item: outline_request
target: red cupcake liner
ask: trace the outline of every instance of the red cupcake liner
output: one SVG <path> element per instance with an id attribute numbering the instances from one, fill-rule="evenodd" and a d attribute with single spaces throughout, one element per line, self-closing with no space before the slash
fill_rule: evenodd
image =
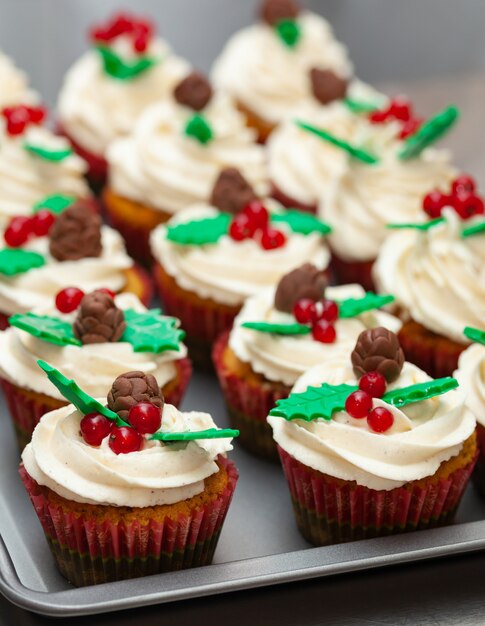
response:
<path id="1" fill-rule="evenodd" d="M 276 401 L 289 396 L 291 388 L 282 388 L 269 381 L 264 381 L 260 383 L 242 378 L 227 368 L 223 360 L 223 354 L 228 344 L 229 336 L 229 330 L 220 336 L 214 345 L 213 354 L 213 360 L 216 372 L 225 400 L 232 427 L 240 431 L 238 442 L 251 452 L 261 457 L 277 461 L 278 456 L 270 425 L 265 421 L 271 409 L 276 405 Z"/>
<path id="2" fill-rule="evenodd" d="M 291 197 L 286 194 L 272 182 L 272 187 L 271 196 L 277 201 L 287 208 L 295 208 L 304 212 L 310 213 L 315 215 L 317 212 L 317 204 L 309 204 L 301 202 Z"/>
<path id="3" fill-rule="evenodd" d="M 359 284 L 367 291 L 376 291 L 376 289 L 372 274 L 372 269 L 374 264 L 374 260 L 361 262 L 353 261 L 345 261 L 332 252 L 331 262 L 330 266 L 334 276 L 337 285 L 342 284 L 350 284 L 355 283 Z"/>
<path id="4" fill-rule="evenodd" d="M 139 294 L 137 294 L 140 300 L 144 306 L 149 307 L 154 295 L 154 287 L 150 275 L 147 271 L 137 264 L 134 264 L 132 270 L 136 273 L 137 277 L 141 284 L 141 290 Z"/>
<path id="5" fill-rule="evenodd" d="M 124 240 L 126 249 L 129 255 L 143 265 L 148 267 L 153 264 L 154 259 L 151 253 L 149 240 L 152 229 L 142 225 L 136 225 L 123 219 L 116 212 L 111 210 L 108 204 L 104 202 L 103 207 L 104 212 L 109 223 L 114 228 L 120 233 Z"/>
<path id="6" fill-rule="evenodd" d="M 475 487 L 481 496 L 485 498 L 485 427 L 479 423 L 477 423 L 476 431 L 477 437 L 477 442 L 479 450 L 479 454 L 475 470 L 472 476 L 472 480 Z"/>
<path id="7" fill-rule="evenodd" d="M 302 535 L 310 542 L 316 545 L 324 545 L 441 526 L 452 520 L 474 468 L 477 456 L 466 467 L 453 471 L 448 478 L 444 478 L 424 484 L 420 481 L 408 483 L 404 486 L 387 491 L 373 490 L 350 481 L 342 481 L 314 471 L 295 459 L 278 445 L 278 450 L 291 495 L 297 524 Z"/>
<path id="8" fill-rule="evenodd" d="M 10 325 L 9 323 L 9 319 L 10 315 L 4 313 L 0 313 L 0 330 L 4 330 L 8 328 Z"/>
<path id="9" fill-rule="evenodd" d="M 24 467 L 20 466 L 20 475 L 37 514 L 59 570 L 73 584 L 80 587 L 210 564 L 237 483 L 238 473 L 233 463 L 220 456 L 218 462 L 228 473 L 228 482 L 223 492 L 208 502 L 200 505 L 188 514 L 179 514 L 176 519 L 166 516 L 161 519 L 149 516 L 150 507 L 141 520 L 128 522 L 99 515 L 104 506 L 86 505 L 85 514 L 75 513 L 64 506 L 50 502 L 43 489 L 28 474 Z"/>

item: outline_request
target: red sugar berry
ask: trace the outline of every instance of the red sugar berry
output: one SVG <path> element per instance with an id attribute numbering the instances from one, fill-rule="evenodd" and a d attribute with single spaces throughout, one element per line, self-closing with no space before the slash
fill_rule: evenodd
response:
<path id="1" fill-rule="evenodd" d="M 317 341 L 324 343 L 331 343 L 335 342 L 336 338 L 336 332 L 335 328 L 331 323 L 324 319 L 320 319 L 313 324 L 312 331 L 313 338 Z"/>
<path id="2" fill-rule="evenodd" d="M 281 231 L 272 227 L 268 227 L 263 230 L 261 237 L 261 243 L 262 247 L 266 250 L 271 250 L 280 248 L 284 246 L 286 242 L 286 238 L 285 234 Z"/>
<path id="3" fill-rule="evenodd" d="M 389 113 L 388 109 L 384 109 L 386 110 L 379 110 L 372 112 L 369 116 L 369 121 L 374 124 L 382 124 L 387 121 L 389 117 Z"/>
<path id="4" fill-rule="evenodd" d="M 42 124 L 47 116 L 47 108 L 40 106 L 36 107 L 27 107 L 28 112 L 30 121 L 34 124 Z"/>
<path id="5" fill-rule="evenodd" d="M 98 42 L 107 43 L 112 39 L 111 35 L 105 28 L 101 27 L 93 27 L 89 32 L 89 40 L 93 42 Z"/>
<path id="6" fill-rule="evenodd" d="M 445 194 L 438 190 L 433 190 L 424 197 L 423 202 L 423 209 L 428 216 L 433 219 L 440 217 L 443 209 L 446 205 L 450 203 L 450 199 L 448 195 Z"/>
<path id="7" fill-rule="evenodd" d="M 55 301 L 56 307 L 61 313 L 69 313 L 77 309 L 80 304 L 82 299 L 84 296 L 84 292 L 80 289 L 76 287 L 67 287 L 57 293 Z"/>
<path id="8" fill-rule="evenodd" d="M 235 217 L 231 223 L 229 229 L 229 235 L 233 240 L 238 241 L 242 241 L 252 237 L 255 231 L 254 225 L 250 221 L 247 215 L 241 214 Z"/>
<path id="9" fill-rule="evenodd" d="M 12 219 L 9 224 L 4 233 L 4 240 L 9 247 L 19 247 L 26 243 L 32 234 L 32 222 L 31 218 L 18 216 Z"/>
<path id="10" fill-rule="evenodd" d="M 297 301 L 294 306 L 293 310 L 293 314 L 298 323 L 307 324 L 316 321 L 316 307 L 315 302 L 306 298 L 304 298 Z"/>
<path id="11" fill-rule="evenodd" d="M 421 126 L 423 122 L 423 120 L 419 118 L 412 118 L 403 124 L 401 130 L 399 134 L 399 139 L 403 140 L 416 133 Z"/>
<path id="12" fill-rule="evenodd" d="M 359 382 L 359 389 L 368 393 L 371 397 L 376 398 L 381 398 L 384 394 L 386 390 L 387 384 L 385 377 L 379 372 L 375 371 L 370 371 L 372 372 L 368 372 L 362 376 Z"/>
<path id="13" fill-rule="evenodd" d="M 252 224 L 254 224 L 257 229 L 264 229 L 267 227 L 269 220 L 269 214 L 263 203 L 258 200 L 254 200 L 244 207 L 243 214 L 247 216 Z"/>
<path id="14" fill-rule="evenodd" d="M 391 101 L 389 108 L 389 112 L 390 116 L 400 121 L 407 122 L 411 119 L 412 115 L 412 106 L 408 99 L 402 96 L 398 96 Z"/>
<path id="15" fill-rule="evenodd" d="M 323 319 L 329 322 L 335 322 L 338 318 L 339 313 L 339 309 L 338 304 L 334 301 L 328 299 L 324 299 L 321 304 L 322 306 L 322 310 L 320 315 L 320 319 Z"/>
<path id="16" fill-rule="evenodd" d="M 375 432 L 382 433 L 390 429 L 394 423 L 394 419 L 393 415 L 387 408 L 383 407 L 376 407 L 368 414 L 367 418 L 367 422 L 370 428 Z"/>
<path id="17" fill-rule="evenodd" d="M 27 108 L 24 106 L 19 106 L 8 109 L 8 112 L 3 114 L 6 118 L 6 129 L 8 134 L 12 136 L 17 136 L 23 133 L 25 129 L 30 121 L 30 117 Z"/>
<path id="18" fill-rule="evenodd" d="M 49 232 L 55 221 L 55 217 L 49 210 L 43 209 L 36 213 L 33 217 L 31 223 L 32 231 L 37 237 L 46 236 Z"/>
<path id="19" fill-rule="evenodd" d="M 128 415 L 128 421 L 137 431 L 143 434 L 156 432 L 160 428 L 162 419 L 160 408 L 159 408 L 148 402 L 140 402 L 131 408 Z"/>
<path id="20" fill-rule="evenodd" d="M 466 175 L 461 175 L 454 180 L 452 184 L 452 194 L 455 195 L 474 193 L 476 190 L 476 183 L 474 179 L 470 176 Z"/>
<path id="21" fill-rule="evenodd" d="M 104 287 L 97 289 L 96 291 L 104 293 L 108 295 L 112 298 L 115 298 L 116 294 L 115 292 L 108 288 Z"/>
<path id="22" fill-rule="evenodd" d="M 350 394 L 347 399 L 345 405 L 345 409 L 350 416 L 356 419 L 361 419 L 367 417 L 372 408 L 372 397 L 364 391 L 359 390 Z"/>
<path id="23" fill-rule="evenodd" d="M 143 439 L 142 435 L 139 432 L 132 428 L 123 426 L 119 427 L 115 426 L 112 429 L 109 439 L 109 446 L 115 454 L 124 454 L 139 451 L 142 445 Z"/>
<path id="24" fill-rule="evenodd" d="M 146 50 L 148 46 L 148 39 L 146 35 L 144 34 L 139 34 L 133 41 L 133 47 L 134 51 L 140 54 L 141 54 L 146 51 Z"/>
<path id="25" fill-rule="evenodd" d="M 109 435 L 115 423 L 99 413 L 94 412 L 84 416 L 80 423 L 80 428 L 82 436 L 85 442 L 90 445 L 95 446 L 101 445 L 103 439 Z"/>
<path id="26" fill-rule="evenodd" d="M 466 220 L 474 216 L 484 214 L 485 210 L 483 199 L 473 193 L 465 194 L 463 193 L 453 198 L 453 206 L 455 210 L 462 219 Z"/>
<path id="27" fill-rule="evenodd" d="M 132 31 L 134 26 L 132 18 L 128 15 L 123 13 L 119 13 L 114 17 L 112 22 L 108 29 L 113 39 L 114 38 Z"/>

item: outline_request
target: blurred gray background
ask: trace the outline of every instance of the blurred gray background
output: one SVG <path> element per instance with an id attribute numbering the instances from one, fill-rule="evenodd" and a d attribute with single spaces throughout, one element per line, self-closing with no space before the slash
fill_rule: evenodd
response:
<path id="1" fill-rule="evenodd" d="M 485 182 L 485 152 L 483 148 L 483 114 L 485 98 L 485 0 L 301 0 L 306 7 L 322 14 L 332 23 L 339 38 L 347 44 L 358 74 L 363 79 L 387 88 L 392 92 L 407 92 L 415 99 L 419 112 L 427 114 L 449 102 L 457 103 L 463 110 L 462 122 L 450 140 L 463 167 L 471 169 Z M 41 92 L 49 105 L 54 105 L 65 71 L 86 48 L 86 32 L 91 23 L 104 19 L 114 10 L 127 9 L 150 16 L 156 21 L 160 33 L 169 40 L 176 51 L 189 59 L 200 69 L 207 70 L 230 34 L 253 20 L 260 0 L 0 0 L 0 48 L 10 53 L 31 76 L 33 85 Z"/>

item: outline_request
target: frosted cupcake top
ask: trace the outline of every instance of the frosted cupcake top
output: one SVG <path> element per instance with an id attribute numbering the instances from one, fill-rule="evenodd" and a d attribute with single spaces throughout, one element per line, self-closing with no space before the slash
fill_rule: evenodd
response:
<path id="1" fill-rule="evenodd" d="M 38 102 L 38 97 L 36 93 L 29 88 L 27 76 L 25 72 L 16 67 L 14 61 L 8 56 L 0 51 L 0 108 L 14 105 L 22 103 L 27 103 L 32 104 Z"/>
<path id="2" fill-rule="evenodd" d="M 89 504 L 137 507 L 155 506 L 180 502 L 204 491 L 204 480 L 219 471 L 217 457 L 232 449 L 231 439 L 238 432 L 217 430 L 210 414 L 198 412 L 180 412 L 174 406 L 165 404 L 162 396 L 152 389 L 150 380 L 136 372 L 127 372 L 116 379 L 108 397 L 108 407 L 103 400 L 97 401 L 81 390 L 74 382 L 63 377 L 46 363 L 40 362 L 43 368 L 74 404 L 44 415 L 34 431 L 31 441 L 24 450 L 22 458 L 27 473 L 39 484 L 47 487 L 68 500 Z M 116 407 L 121 389 L 127 395 L 125 400 L 132 403 L 132 409 L 123 418 L 109 406 Z M 133 374 L 137 380 L 137 385 L 132 387 Z"/>
<path id="3" fill-rule="evenodd" d="M 175 83 L 190 70 L 188 63 L 174 55 L 166 42 L 154 37 L 154 28 L 152 24 L 129 15 L 117 15 L 106 25 L 92 30 L 91 37 L 94 49 L 85 53 L 68 71 L 59 98 L 58 107 L 60 123 L 69 136 L 82 147 L 97 155 L 104 156 L 108 146 L 113 140 L 130 132 L 138 116 L 149 104 L 162 101 L 168 97 Z"/>
<path id="4" fill-rule="evenodd" d="M 474 433 L 475 419 L 464 403 L 464 394 L 456 388 L 458 383 L 451 378 L 432 381 L 422 370 L 400 358 L 400 367 L 394 369 L 394 376 L 379 389 L 375 379 L 363 386 L 361 373 L 367 368 L 375 366 L 376 350 L 371 358 L 363 353 L 360 345 L 360 364 L 364 363 L 364 370 L 355 371 L 356 359 L 353 368 L 348 356 L 312 368 L 298 380 L 289 399 L 280 401 L 268 418 L 276 442 L 296 460 L 322 473 L 376 490 L 390 490 L 434 474 L 442 463 L 459 454 L 465 441 Z M 370 350 L 381 342 L 372 337 L 366 344 L 366 349 Z M 354 401 L 348 396 L 364 393 L 367 398 Z M 397 354 L 392 348 L 391 362 L 396 365 Z M 359 385 L 370 392 L 356 391 Z M 383 341 L 382 345 L 388 350 L 390 344 Z"/>
<path id="5" fill-rule="evenodd" d="M 303 104 L 319 100 L 324 104 L 336 98 L 341 98 L 345 95 L 347 82 L 352 75 L 353 69 L 344 46 L 336 40 L 328 22 L 314 13 L 302 11 L 292 2 L 279 2 L 276 8 L 275 2 L 262 2 L 261 21 L 236 33 L 229 39 L 214 66 L 212 74 L 215 84 L 229 93 L 242 105 L 266 121 L 277 124 Z"/>
<path id="6" fill-rule="evenodd" d="M 260 195 L 268 191 L 264 149 L 255 143 L 255 133 L 245 126 L 244 118 L 227 94 L 220 92 L 213 93 L 209 83 L 199 74 L 193 73 L 176 86 L 173 99 L 153 105 L 141 116 L 132 134 L 128 137 L 115 142 L 108 151 L 109 173 L 110 186 L 116 194 L 169 213 L 175 213 L 193 204 L 207 202 L 221 168 L 232 167 L 239 169 Z M 206 88 L 206 96 L 201 101 L 198 90 Z"/>
<path id="7" fill-rule="evenodd" d="M 278 281 L 284 274 L 305 262 L 310 262 L 322 270 L 328 267 L 329 253 L 322 235 L 328 232 L 325 225 L 314 218 L 297 212 L 283 212 L 272 200 L 264 202 L 271 215 L 271 227 L 264 232 L 257 227 L 251 235 L 252 224 L 245 233 L 245 212 L 233 217 L 228 213 L 219 211 L 213 206 L 199 204 L 182 211 L 166 225 L 158 226 L 151 234 L 151 250 L 156 260 L 181 288 L 193 292 L 203 298 L 209 298 L 221 303 L 233 306 L 241 305 L 247 297 L 261 292 Z"/>
<path id="8" fill-rule="evenodd" d="M 73 332 L 73 326 L 77 323 L 82 310 L 92 315 L 87 300 L 91 296 L 83 296 L 82 292 L 74 294 L 78 302 L 68 303 L 69 313 L 63 313 L 52 304 L 25 315 L 16 315 L 10 318 L 11 327 L 0 333 L 0 370 L 2 377 L 19 386 L 62 400 L 63 396 L 48 380 L 36 364 L 39 359 L 46 361 L 55 367 L 68 378 L 75 378 L 85 391 L 95 397 L 106 396 L 114 378 L 127 370 L 137 370 L 154 376 L 160 388 L 176 377 L 176 361 L 187 356 L 187 349 L 182 342 L 183 332 L 178 329 L 178 320 L 160 315 L 158 310 L 147 311 L 135 295 L 126 293 L 114 297 L 114 304 L 123 314 L 116 324 L 125 324 L 122 335 L 118 337 L 111 334 L 93 342 L 79 333 L 80 339 Z M 109 295 L 103 293 L 102 297 L 109 304 Z M 66 309 L 61 300 L 61 309 Z"/>
<path id="9" fill-rule="evenodd" d="M 133 261 L 126 253 L 122 237 L 111 228 L 101 225 L 101 220 L 88 206 L 77 203 L 65 209 L 53 220 L 54 224 L 41 223 L 50 231 L 38 237 L 31 229 L 32 221 L 28 220 L 19 229 L 24 240 L 16 239 L 17 248 L 6 247 L 6 238 L 12 246 L 8 228 L 0 244 L 0 311 L 7 314 L 24 313 L 39 307 L 48 308 L 56 294 L 62 289 L 76 283 L 85 293 L 101 288 L 107 288 L 115 292 L 121 291 L 126 283 L 126 269 L 133 267 Z"/>
<path id="10" fill-rule="evenodd" d="M 414 320 L 430 330 L 457 342 L 464 343 L 463 328 L 468 325 L 485 331 L 485 222 L 483 213 L 465 221 L 450 207 L 446 207 L 441 217 L 431 221 L 420 227 L 412 224 L 408 228 L 400 229 L 390 236 L 382 248 L 374 268 L 374 277 L 379 289 L 385 293 L 391 287 L 398 303 Z M 483 204 L 479 198 L 482 213 Z"/>
<path id="11" fill-rule="evenodd" d="M 466 393 L 466 404 L 473 413 L 478 423 L 485 427 L 485 332 L 470 327 L 465 329 L 464 336 L 473 341 L 477 342 L 467 348 L 460 356 L 458 364 L 458 368 L 454 375 Z"/>
<path id="12" fill-rule="evenodd" d="M 74 154 L 69 143 L 63 138 L 56 136 L 42 125 L 46 114 L 43 108 L 20 105 L 3 111 L 0 117 L 0 226 L 4 227 L 11 217 L 32 215 L 33 207 L 47 196 L 55 194 L 62 194 L 79 198 L 87 198 L 91 195 L 83 176 L 87 169 L 85 162 L 78 156 Z"/>
<path id="13" fill-rule="evenodd" d="M 318 284 L 317 269 L 307 264 L 290 273 L 281 280 L 275 294 L 275 288 L 268 289 L 260 294 L 247 299 L 235 322 L 229 338 L 229 346 L 240 360 L 251 365 L 252 370 L 270 380 L 292 386 L 305 371 L 321 362 L 330 362 L 342 355 L 350 354 L 360 333 L 366 328 L 377 326 L 386 326 L 396 331 L 401 327 L 398 319 L 376 309 L 392 299 L 367 297 L 364 291 L 358 284 L 325 288 L 326 278 Z M 315 312 L 325 323 L 328 319 L 334 330 L 332 336 L 316 332 L 297 321 L 295 314 L 303 321 L 304 311 L 295 310 L 302 293 L 311 303 L 316 295 Z M 331 303 L 340 303 L 340 308 L 335 312 L 330 311 Z M 316 286 L 315 293 L 310 294 L 308 288 L 310 281 Z M 282 290 L 287 292 L 282 303 Z M 328 327 L 324 322 L 322 332 Z M 351 312 L 349 305 L 354 307 Z"/>

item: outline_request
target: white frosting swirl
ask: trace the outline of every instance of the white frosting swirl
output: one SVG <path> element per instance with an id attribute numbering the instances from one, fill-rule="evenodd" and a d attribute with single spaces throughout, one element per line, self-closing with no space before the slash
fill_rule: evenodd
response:
<path id="1" fill-rule="evenodd" d="M 22 249 L 35 251 L 43 255 L 46 259 L 45 265 L 10 277 L 0 274 L 0 311 L 7 314 L 24 313 L 39 307 L 46 308 L 50 306 L 54 296 L 65 287 L 75 285 L 87 293 L 105 286 L 115 292 L 122 290 L 126 281 L 124 270 L 133 266 L 133 261 L 126 253 L 122 237 L 110 227 L 102 226 L 102 254 L 98 257 L 90 257 L 78 260 L 59 262 L 49 254 L 49 239 L 45 237 L 33 238 Z M 1 239 L 1 248 L 5 245 Z"/>
<path id="2" fill-rule="evenodd" d="M 263 119 L 275 124 L 281 121 L 303 103 L 314 100 L 309 73 L 312 68 L 329 69 L 346 79 L 351 77 L 353 69 L 344 46 L 335 39 L 332 29 L 326 20 L 312 12 L 304 12 L 298 18 L 298 23 L 301 29 L 301 39 L 294 48 L 287 47 L 279 38 L 272 27 L 264 23 L 255 24 L 238 32 L 230 38 L 214 65 L 212 74 L 215 84 L 229 93 L 243 105 Z"/>
<path id="3" fill-rule="evenodd" d="M 465 440 L 471 436 L 475 428 L 475 420 L 471 412 L 464 406 L 464 394 L 458 389 L 436 397 L 398 409 L 378 399 L 373 400 L 374 406 L 384 406 L 393 413 L 394 421 L 392 428 L 381 434 L 371 431 L 365 419 L 353 419 L 346 411 L 336 412 L 331 420 L 319 419 L 309 422 L 295 420 L 290 422 L 278 417 L 268 417 L 276 442 L 289 454 L 302 463 L 320 472 L 376 490 L 391 490 L 407 483 L 433 475 L 442 463 L 459 454 Z M 308 371 L 295 385 L 294 392 L 302 392 L 309 386 L 318 386 L 323 383 L 335 384 L 357 384 L 348 358 L 321 364 Z M 406 363 L 398 380 L 389 385 L 387 389 L 399 388 L 428 380 L 428 376 L 416 366 Z"/>
<path id="4" fill-rule="evenodd" d="M 210 298 L 218 302 L 229 305 L 241 305 L 247 297 L 255 294 L 276 283 L 285 274 L 306 262 L 311 262 L 322 270 L 328 266 L 329 252 L 320 234 L 316 232 L 306 236 L 294 232 L 280 222 L 277 227 L 287 235 L 287 241 L 283 247 L 272 250 L 264 250 L 259 243 L 252 239 L 237 242 L 225 235 L 215 244 L 200 246 L 186 246 L 169 241 L 166 236 L 167 226 L 161 225 L 151 233 L 151 250 L 156 260 L 181 288 L 195 293 L 202 298 Z M 214 207 L 201 204 L 186 209 L 170 220 L 169 225 L 215 216 L 219 213 Z M 270 209 L 276 205 L 269 201 L 265 203 Z"/>
<path id="5" fill-rule="evenodd" d="M 168 45 L 160 39 L 155 39 L 150 44 L 146 52 L 148 56 L 159 60 L 155 65 L 132 80 L 122 80 L 111 77 L 104 70 L 102 61 L 98 51 L 92 50 L 87 52 L 69 69 L 59 96 L 58 106 L 60 122 L 67 133 L 82 147 L 99 156 L 105 156 L 106 149 L 113 140 L 130 132 L 138 116 L 149 104 L 163 100 L 171 94 L 174 86 L 190 69 L 188 63 L 172 53 Z M 132 58 L 133 54 L 130 39 L 126 37 L 119 37 L 112 47 L 123 58 Z"/>
<path id="6" fill-rule="evenodd" d="M 255 143 L 255 133 L 245 126 L 244 119 L 226 94 L 217 91 L 201 113 L 211 126 L 214 138 L 204 146 L 192 137 L 186 136 L 184 128 L 194 111 L 173 101 L 168 101 L 151 106 L 140 118 L 131 136 L 117 141 L 109 148 L 107 156 L 110 168 L 109 180 L 111 186 L 117 194 L 167 212 L 173 213 L 197 202 L 204 202 L 209 199 L 214 184 L 222 168 L 230 166 L 237 168 L 260 195 L 268 191 L 264 149 Z"/>
<path id="7" fill-rule="evenodd" d="M 16 67 L 12 59 L 0 51 L 0 108 L 20 104 L 35 104 L 38 100 L 38 96 L 34 91 L 29 88 L 27 76 L 25 72 Z"/>
<path id="8" fill-rule="evenodd" d="M 460 356 L 457 370 L 454 375 L 466 393 L 466 404 L 473 413 L 478 422 L 485 427 L 485 345 L 473 344 L 466 349 Z"/>
<path id="9" fill-rule="evenodd" d="M 262 321 L 274 323 L 289 324 L 296 322 L 293 315 L 279 311 L 274 308 L 274 288 L 270 288 L 258 295 L 247 299 L 240 313 L 236 318 L 229 339 L 229 346 L 240 360 L 250 364 L 253 371 L 263 375 L 268 380 L 281 382 L 291 387 L 301 375 L 311 367 L 323 362 L 331 362 L 339 355 L 350 356 L 360 333 L 369 327 L 384 326 L 396 333 L 400 327 L 400 321 L 393 316 L 381 311 L 369 311 L 355 318 L 339 319 L 335 324 L 337 339 L 333 344 L 325 344 L 314 340 L 311 335 L 279 336 L 241 327 L 244 322 L 257 322 Z M 360 285 L 347 285 L 338 287 L 328 287 L 325 292 L 326 297 L 335 300 L 363 297 L 365 293 Z"/>
<path id="10" fill-rule="evenodd" d="M 424 232 L 412 230 L 400 230 L 391 235 L 382 248 L 375 266 L 374 275 L 379 290 L 387 293 L 389 289 L 396 298 L 396 303 L 408 312 L 413 319 L 432 331 L 460 343 L 466 343 L 463 333 L 464 326 L 472 326 L 485 331 L 485 233 L 464 238 L 461 234 L 463 229 L 481 221 L 479 217 L 463 222 L 452 208 L 443 211 L 447 221 Z"/>
<path id="11" fill-rule="evenodd" d="M 22 458 L 26 471 L 38 484 L 48 487 L 62 497 L 79 503 L 136 507 L 145 507 L 177 503 L 203 492 L 205 479 L 219 471 L 216 458 L 232 449 L 231 438 L 193 441 L 184 448 L 146 439 L 140 451 L 117 455 L 110 449 L 106 437 L 98 448 L 86 444 L 80 435 L 79 426 L 82 415 L 70 405 L 44 415 L 34 431 L 31 441 L 23 451 Z M 173 405 L 164 405 L 161 432 L 197 431 L 216 427 L 209 414 L 196 412 L 181 413 Z"/>
<path id="12" fill-rule="evenodd" d="M 36 363 L 40 359 L 52 365 L 68 378 L 75 379 L 82 389 L 94 397 L 106 397 L 114 379 L 126 371 L 140 370 L 155 377 L 161 388 L 176 376 L 175 361 L 185 357 L 187 353 L 186 347 L 180 343 L 180 350 L 165 351 L 158 354 L 151 352 L 134 352 L 132 344 L 125 342 L 90 344 L 81 346 L 70 345 L 59 346 L 35 337 L 15 327 L 11 327 L 0 333 L 0 375 L 14 384 L 61 400 L 65 399 L 51 383 Z M 122 310 L 131 309 L 140 312 L 147 311 L 135 295 L 126 293 L 115 297 L 116 306 Z M 46 309 L 38 309 L 33 312 L 39 315 L 50 315 L 73 323 L 78 311 L 63 315 L 51 305 Z"/>
<path id="13" fill-rule="evenodd" d="M 56 136 L 46 128 L 30 125 L 21 136 L 9 136 L 5 129 L 5 121 L 1 117 L 0 122 L 0 226 L 4 226 L 12 217 L 20 215 L 27 216 L 32 214 L 33 205 L 42 200 L 46 195 L 63 194 L 85 199 L 91 195 L 84 178 L 87 168 L 85 163 L 80 157 L 73 153 L 61 161 L 47 161 L 24 148 L 24 143 L 54 151 L 69 149 L 71 144 L 63 138 Z"/>

